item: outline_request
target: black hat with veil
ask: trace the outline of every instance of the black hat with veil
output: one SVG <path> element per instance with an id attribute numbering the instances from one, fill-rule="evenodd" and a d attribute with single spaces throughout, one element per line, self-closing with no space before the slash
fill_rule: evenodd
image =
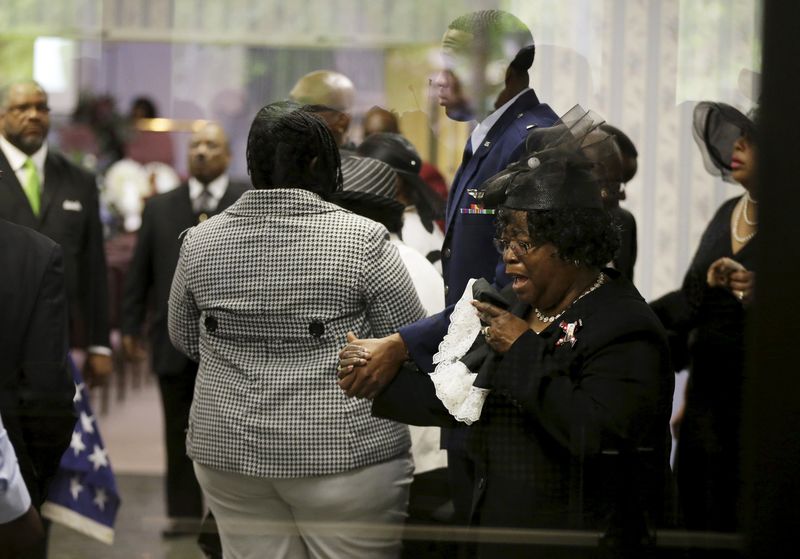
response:
<path id="1" fill-rule="evenodd" d="M 620 160 L 619 149 L 612 136 L 599 127 L 605 121 L 598 115 L 577 105 L 566 113 L 551 127 L 533 129 L 527 138 L 525 154 L 519 160 L 486 181 L 483 187 L 476 195 L 485 207 L 525 210 L 548 210 L 574 208 L 603 208 L 600 186 L 607 177 L 607 170 Z"/>
<path id="2" fill-rule="evenodd" d="M 733 107 L 724 103 L 705 101 L 696 104 L 693 115 L 693 136 L 702 154 L 706 170 L 712 175 L 721 177 L 724 181 L 733 183 L 731 162 L 733 154 L 733 148 L 737 139 L 744 136 L 751 141 L 755 139 L 756 127 L 754 120 Z M 751 116 L 756 113 L 751 111 Z"/>

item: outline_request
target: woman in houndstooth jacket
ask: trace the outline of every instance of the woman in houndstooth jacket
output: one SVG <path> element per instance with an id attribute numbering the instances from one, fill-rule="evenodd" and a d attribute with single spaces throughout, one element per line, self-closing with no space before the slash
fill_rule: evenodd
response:
<path id="1" fill-rule="evenodd" d="M 383 336 L 425 315 L 406 270 L 384 227 L 327 202 L 326 197 L 342 188 L 339 153 L 323 121 L 290 103 L 275 103 L 260 109 L 248 136 L 247 161 L 254 188 L 223 213 L 188 231 L 184 240 L 169 302 L 169 330 L 173 344 L 200 363 L 187 436 L 187 452 L 194 462 L 199 481 L 218 524 L 225 557 L 395 557 L 398 553 L 412 470 L 407 427 L 371 416 L 369 401 L 350 400 L 337 388 L 337 351 L 349 330 L 362 337 Z M 379 523 L 381 530 L 364 529 L 364 523 Z"/>

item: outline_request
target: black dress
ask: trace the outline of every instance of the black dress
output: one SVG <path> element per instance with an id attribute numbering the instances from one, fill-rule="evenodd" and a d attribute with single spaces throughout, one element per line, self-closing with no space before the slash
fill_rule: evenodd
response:
<path id="1" fill-rule="evenodd" d="M 709 287 L 706 279 L 709 266 L 720 257 L 729 257 L 753 272 L 755 268 L 755 244 L 752 239 L 733 255 L 731 241 L 731 215 L 740 198 L 734 198 L 724 203 L 714 216 L 703 235 L 680 290 L 669 294 L 651 304 L 669 332 L 674 368 L 678 371 L 688 367 L 690 374 L 687 390 L 685 412 L 680 431 L 676 461 L 676 471 L 680 502 L 686 526 L 691 529 L 719 531 L 735 531 L 739 525 L 738 499 L 741 493 L 740 462 L 741 400 L 744 376 L 745 350 L 745 311 L 740 301 L 726 289 Z"/>
<path id="2" fill-rule="evenodd" d="M 626 546 L 636 547 L 643 533 L 646 511 L 659 508 L 656 501 L 665 469 L 669 412 L 673 382 L 665 334 L 658 320 L 630 282 L 613 269 L 606 271 L 613 279 L 574 304 L 562 317 L 539 334 L 526 331 L 498 361 L 480 419 L 468 428 L 468 448 L 477 465 L 471 523 L 488 528 L 574 529 L 606 532 L 611 556 L 642 556 L 636 552 L 624 553 Z M 453 420 L 436 396 L 429 375 L 405 367 L 373 402 L 373 414 L 413 424 L 450 424 Z M 529 557 L 535 549 L 523 543 L 495 542 L 479 541 L 478 557 Z M 597 548 L 548 549 L 546 557 L 596 557 Z M 562 340 L 566 336 L 559 324 L 582 321 L 574 345 Z M 514 299 L 513 291 L 506 289 L 502 294 L 512 301 L 511 313 L 525 317 L 531 307 Z M 480 335 L 471 352 L 480 351 L 482 343 Z"/>

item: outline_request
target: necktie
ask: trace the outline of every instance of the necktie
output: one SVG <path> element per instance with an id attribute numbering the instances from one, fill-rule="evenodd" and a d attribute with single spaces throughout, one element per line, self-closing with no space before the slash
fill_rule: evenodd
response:
<path id="1" fill-rule="evenodd" d="M 212 211 L 211 205 L 212 195 L 208 190 L 205 186 L 194 201 L 195 209 L 195 213 L 199 215 L 199 220 L 203 221 L 208 218 L 208 214 Z"/>
<path id="2" fill-rule="evenodd" d="M 34 215 L 38 217 L 40 213 L 40 207 L 41 199 L 39 175 L 35 165 L 29 157 L 24 164 L 27 174 L 23 189 L 29 202 Z"/>

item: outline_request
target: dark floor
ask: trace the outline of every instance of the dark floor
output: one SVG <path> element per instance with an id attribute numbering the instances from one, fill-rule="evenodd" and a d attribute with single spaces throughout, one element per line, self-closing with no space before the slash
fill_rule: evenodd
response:
<path id="1" fill-rule="evenodd" d="M 163 477 L 159 476 L 122 474 L 116 476 L 122 502 L 116 522 L 114 544 L 110 546 L 99 542 L 70 529 L 54 523 L 51 530 L 48 559 L 202 559 L 203 555 L 200 551 L 194 538 L 184 538 L 165 540 L 161 538 L 161 531 L 166 525 L 163 491 Z"/>

